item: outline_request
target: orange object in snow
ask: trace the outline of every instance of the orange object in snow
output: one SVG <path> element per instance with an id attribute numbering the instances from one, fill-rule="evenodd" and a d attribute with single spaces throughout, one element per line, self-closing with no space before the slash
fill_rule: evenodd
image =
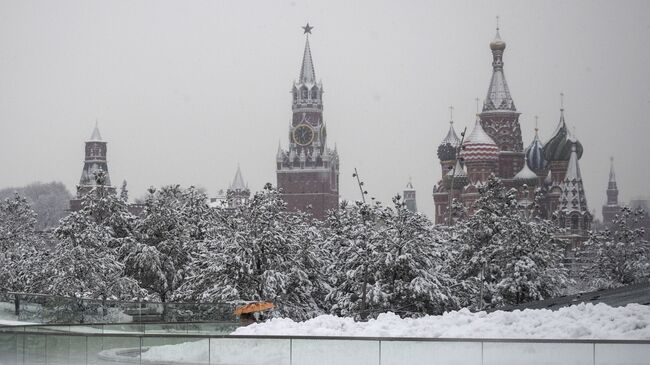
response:
<path id="1" fill-rule="evenodd" d="M 237 308 L 234 312 L 235 315 L 240 315 L 248 313 L 260 312 L 266 310 L 274 308 L 274 304 L 267 302 L 254 302 L 256 303 L 251 303 L 241 307 Z"/>

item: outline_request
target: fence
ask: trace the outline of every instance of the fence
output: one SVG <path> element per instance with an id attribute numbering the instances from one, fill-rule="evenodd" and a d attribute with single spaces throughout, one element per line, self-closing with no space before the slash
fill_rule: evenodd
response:
<path id="1" fill-rule="evenodd" d="M 133 322 L 152 322 L 161 321 L 172 322 L 195 321 L 235 321 L 234 313 L 235 305 L 231 303 L 183 303 L 177 302 L 171 303 L 149 302 L 142 301 L 136 302 L 76 298 L 41 294 L 8 292 L 0 294 L 0 310 L 13 315 L 19 321 L 42 323 L 94 323 Z"/>
<path id="2" fill-rule="evenodd" d="M 213 323 L 211 327 L 193 327 L 186 327 L 184 333 L 176 327 L 154 329 L 144 326 L 140 332 L 133 328 L 102 327 L 101 331 L 93 325 L 0 327 L 0 365 L 51 364 L 79 365 L 84 364 L 218 364 L 317 365 L 323 364 L 412 365 L 428 364 L 445 365 L 457 364 L 470 365 L 565 365 L 647 365 L 650 360 L 650 341 L 560 340 L 444 339 L 418 338 L 307 337 L 267 336 L 234 336 L 219 334 L 221 324 Z"/>

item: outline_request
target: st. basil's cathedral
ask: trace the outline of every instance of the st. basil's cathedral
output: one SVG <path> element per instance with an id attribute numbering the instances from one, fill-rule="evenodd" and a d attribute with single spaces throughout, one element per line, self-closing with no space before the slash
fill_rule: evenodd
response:
<path id="1" fill-rule="evenodd" d="M 463 204 L 469 215 L 473 212 L 473 204 L 479 196 L 479 189 L 493 173 L 506 187 L 517 189 L 519 202 L 522 211 L 531 210 L 536 198 L 542 209 L 543 218 L 556 219 L 560 227 L 565 228 L 567 238 L 576 243 L 585 239 L 591 227 L 593 216 L 588 210 L 579 163 L 584 148 L 567 126 L 562 105 L 557 126 L 549 139 L 545 143 L 540 140 L 536 127 L 534 139 L 524 148 L 519 120 L 520 113 L 516 108 L 505 77 L 503 59 L 506 43 L 501 39 L 498 26 L 495 38 L 489 45 L 493 56 L 492 75 L 485 100 L 472 129 L 462 140 L 453 128 L 453 120 L 446 136 L 437 148 L 442 178 L 434 187 L 433 192 L 435 223 L 440 224 L 453 224 L 453 218 L 448 209 L 452 199 Z"/>

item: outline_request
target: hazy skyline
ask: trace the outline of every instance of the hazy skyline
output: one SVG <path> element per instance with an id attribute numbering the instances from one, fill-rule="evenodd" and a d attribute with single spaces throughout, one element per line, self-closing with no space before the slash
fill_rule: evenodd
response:
<path id="1" fill-rule="evenodd" d="M 535 115 L 539 116 L 540 138 L 546 141 L 559 121 L 559 92 L 565 93 L 565 119 L 585 147 L 580 163 L 590 210 L 600 217 L 609 171 L 609 156 L 614 156 L 621 202 L 649 194 L 650 82 L 650 2 L 560 1 L 529 2 L 337 1 L 318 2 L 118 1 L 0 1 L 0 187 L 19 186 L 35 181 L 63 181 L 73 193 L 82 169 L 83 142 L 89 138 L 96 120 L 108 145 L 109 169 L 114 186 L 127 179 L 132 200 L 145 194 L 147 187 L 174 183 L 201 186 L 212 196 L 230 184 L 239 162 L 251 190 L 259 190 L 267 182 L 276 183 L 275 156 L 279 140 L 286 147 L 291 114 L 290 87 L 299 74 L 304 42 L 301 26 L 308 22 L 315 27 L 310 40 L 316 75 L 324 83 L 324 115 L 330 147 L 336 143 L 341 159 L 341 199 L 360 198 L 351 172 L 356 166 L 371 195 L 389 204 L 391 196 L 402 191 L 410 176 L 417 191 L 419 210 L 431 217 L 433 210 L 431 190 L 441 177 L 436 148 L 448 130 L 449 106 L 453 104 L 456 131 L 473 127 L 477 97 L 484 100 L 492 70 L 489 44 L 495 33 L 495 16 L 500 15 L 501 35 L 506 44 L 504 70 L 520 119 L 525 147 L 532 141 Z"/>

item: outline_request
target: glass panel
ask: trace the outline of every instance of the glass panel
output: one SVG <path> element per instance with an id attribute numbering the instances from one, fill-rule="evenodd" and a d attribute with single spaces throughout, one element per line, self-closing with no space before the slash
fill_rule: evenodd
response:
<path id="1" fill-rule="evenodd" d="M 41 364 L 46 364 L 46 335 L 35 335 L 31 334 L 29 335 L 25 335 L 24 340 L 24 364 L 36 365 Z"/>
<path id="2" fill-rule="evenodd" d="M 68 364 L 69 360 L 70 350 L 70 336 L 58 335 L 47 335 L 46 357 L 48 365 L 52 364 L 55 365 L 64 365 Z"/>
<path id="3" fill-rule="evenodd" d="M 650 344 L 595 344 L 595 365 L 647 365 L 650 361 Z"/>
<path id="4" fill-rule="evenodd" d="M 457 342 L 437 341 L 433 342 L 423 341 L 381 341 L 381 365 L 401 365 L 405 364 L 414 365 L 424 364 L 431 365 L 481 365 L 481 342 Z"/>
<path id="5" fill-rule="evenodd" d="M 147 337 L 143 338 L 142 361 L 144 363 L 156 364 L 161 363 L 173 363 L 180 364 L 184 363 L 191 364 L 208 364 L 210 352 L 209 339 L 184 338 L 180 337 Z"/>
<path id="6" fill-rule="evenodd" d="M 187 325 L 183 323 L 156 323 L 154 324 L 144 324 L 144 330 L 146 334 L 187 334 Z"/>
<path id="7" fill-rule="evenodd" d="M 86 365 L 87 348 L 86 350 L 87 340 L 87 336 L 69 336 L 69 350 L 69 365 Z"/>
<path id="8" fill-rule="evenodd" d="M 18 352 L 19 340 L 17 334 L 4 333 L 0 333 L 0 364 L 12 365 L 16 365 L 18 362 Z M 22 346 L 22 340 L 20 344 Z M 22 357 L 20 360 L 22 361 Z"/>
<path id="9" fill-rule="evenodd" d="M 545 365 L 549 364 L 558 365 L 593 365 L 593 345 L 588 343 L 519 343 L 497 342 L 483 342 L 483 353 L 484 365 L 519 365 L 523 364 L 530 365 Z"/>
<path id="10" fill-rule="evenodd" d="M 240 364 L 255 365 L 257 364 L 290 365 L 290 340 L 286 339 L 263 339 L 247 338 L 243 339 L 221 338 L 210 338 L 210 364 Z M 295 360 L 292 364 L 296 365 Z"/>
<path id="11" fill-rule="evenodd" d="M 341 365 L 361 365 L 366 364 L 371 365 L 375 365 L 379 364 L 379 341 L 353 340 L 321 340 L 297 339 L 292 341 L 292 365 L 328 365 L 332 364 Z"/>
<path id="12" fill-rule="evenodd" d="M 140 337 L 118 337 L 100 336 L 98 337 L 89 337 L 88 350 L 88 364 L 103 364 L 110 363 L 111 365 L 140 363 Z M 95 342 L 98 338 L 101 342 Z"/>
<path id="13" fill-rule="evenodd" d="M 198 333 L 205 334 L 226 335 L 231 334 L 236 328 L 240 326 L 240 322 L 219 322 L 217 323 L 200 323 L 196 324 L 198 328 Z"/>
<path id="14" fill-rule="evenodd" d="M 104 324 L 103 327 L 103 333 L 108 334 L 126 334 L 124 333 L 133 334 L 144 334 L 144 324 Z"/>

